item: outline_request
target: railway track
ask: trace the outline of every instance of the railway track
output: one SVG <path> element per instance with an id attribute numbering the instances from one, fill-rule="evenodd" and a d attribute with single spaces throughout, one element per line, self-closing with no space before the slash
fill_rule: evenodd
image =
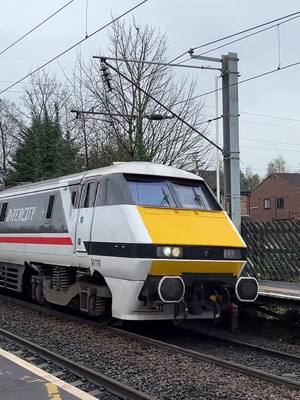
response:
<path id="1" fill-rule="evenodd" d="M 196 360 L 208 363 L 246 375 L 256 379 L 266 381 L 276 385 L 283 385 L 288 388 L 300 390 L 300 380 L 292 379 L 241 364 L 234 362 L 202 352 L 168 342 L 167 339 L 162 340 L 131 331 L 109 326 L 106 328 L 116 334 L 137 340 L 145 344 L 151 345 L 166 351 L 166 350 L 174 353 L 178 353 Z M 225 343 L 238 345 L 249 349 L 258 351 L 263 354 L 293 362 L 299 363 L 300 359 L 299 356 L 286 353 L 236 340 L 231 340 L 212 335 L 207 336 Z M 4 296 L 10 300 L 17 303 L 53 316 L 60 316 L 67 319 L 89 323 L 103 328 L 103 324 L 92 321 L 58 311 L 45 308 L 35 304 L 28 303 L 23 300 L 16 299 L 9 296 Z M 129 399 L 154 399 L 140 392 L 136 395 L 147 397 L 121 397 L 125 394 L 117 394 L 119 397 Z M 181 333 L 185 335 L 192 332 L 203 335 L 202 333 L 184 329 Z M 96 384 L 106 387 L 97 379 Z M 108 382 L 108 389 L 112 394 L 114 389 L 110 390 L 109 386 L 110 382 Z M 94 383 L 92 374 L 90 381 Z M 82 367 L 88 371 L 95 373 L 84 367 Z M 81 376 L 80 371 L 76 374 Z M 48 352 L 46 349 L 41 350 Z M 75 363 L 74 367 L 78 367 Z M 2 331 L 0 328 L 0 335 Z"/>
<path id="2" fill-rule="evenodd" d="M 119 399 L 128 400 L 156 400 L 156 398 L 149 395 L 126 385 L 98 372 L 81 365 L 77 364 L 70 360 L 64 357 L 27 340 L 4 329 L 0 328 L 0 336 L 4 337 L 13 343 L 29 351 L 32 355 L 29 360 L 41 357 L 74 375 L 84 381 L 91 383 L 97 387 L 105 388 L 105 390 Z"/>
<path id="3" fill-rule="evenodd" d="M 277 385 L 284 385 L 292 389 L 300 390 L 300 381 L 284 377 L 274 374 L 255 368 L 246 366 L 242 364 L 226 360 L 206 353 L 169 343 L 164 340 L 160 340 L 149 337 L 117 328 L 110 328 L 116 333 L 122 334 L 139 340 L 151 345 L 187 356 L 199 361 L 203 361 L 243 374 L 250 376 L 257 379 L 267 381 Z M 269 349 L 259 348 L 261 352 L 265 351 L 273 356 L 283 357 L 293 361 L 299 362 L 299 357 Z"/>
<path id="4" fill-rule="evenodd" d="M 259 353 L 276 357 L 282 359 L 300 364 L 300 356 L 296 354 L 292 354 L 285 352 L 273 349 L 259 345 L 257 345 L 240 340 L 232 338 L 221 336 L 223 335 L 214 334 L 207 332 L 202 331 L 204 330 L 196 330 L 192 328 L 188 328 L 182 327 L 183 331 L 193 335 L 196 334 L 206 338 L 214 340 L 220 343 L 223 343 L 229 345 L 235 345 L 249 350 L 253 350 Z"/>

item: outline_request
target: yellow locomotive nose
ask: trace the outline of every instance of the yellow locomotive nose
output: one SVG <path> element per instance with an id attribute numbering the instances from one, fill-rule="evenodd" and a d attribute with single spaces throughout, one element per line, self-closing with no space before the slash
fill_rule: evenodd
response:
<path id="1" fill-rule="evenodd" d="M 230 257 L 231 253 L 234 255 L 240 253 L 242 249 L 246 248 L 245 244 L 229 218 L 224 211 L 210 211 L 192 210 L 172 209 L 152 208 L 139 206 L 138 210 L 154 245 L 165 243 L 169 245 L 164 247 L 158 247 L 161 256 L 159 260 L 153 260 L 149 274 L 159 276 L 167 275 L 172 276 L 179 276 L 185 273 L 216 274 L 228 274 L 236 277 L 239 275 L 245 263 L 240 257 Z M 203 258 L 187 259 L 182 256 L 182 246 L 197 246 L 202 247 L 224 249 L 224 254 L 222 258 L 218 259 L 209 259 L 209 257 L 205 257 L 205 249 Z M 169 256 L 165 256 L 164 252 L 170 252 Z M 228 253 L 228 248 L 231 249 Z"/>
<path id="2" fill-rule="evenodd" d="M 138 206 L 139 213 L 154 244 L 167 243 L 171 245 L 192 245 L 230 247 L 236 248 L 240 247 L 245 248 L 246 246 L 244 242 L 227 215 L 224 211 L 211 211 L 193 210 L 171 209 L 154 208 Z"/>

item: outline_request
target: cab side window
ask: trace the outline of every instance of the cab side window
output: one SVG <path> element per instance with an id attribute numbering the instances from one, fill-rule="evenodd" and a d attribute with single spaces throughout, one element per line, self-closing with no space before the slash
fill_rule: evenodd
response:
<path id="1" fill-rule="evenodd" d="M 75 205 L 77 191 L 75 190 L 71 192 L 71 202 L 74 207 Z"/>
<path id="2" fill-rule="evenodd" d="M 107 183 L 106 188 L 106 204 L 111 205 L 119 204 L 120 203 L 119 200 L 120 196 L 119 189 L 116 184 L 115 182 L 110 179 L 108 179 L 106 183 Z"/>
<path id="3" fill-rule="evenodd" d="M 0 222 L 4 222 L 6 217 L 7 210 L 8 204 L 9 203 L 6 202 L 2 203 L 2 205 L 0 215 Z"/>
<path id="4" fill-rule="evenodd" d="M 84 195 L 83 193 L 83 202 L 81 205 L 81 207 L 86 208 L 93 207 L 94 205 L 96 195 L 97 187 L 97 182 L 90 182 L 85 185 Z"/>
<path id="5" fill-rule="evenodd" d="M 49 199 L 48 204 L 46 215 L 46 219 L 49 220 L 52 218 L 53 208 L 55 199 L 55 195 L 50 195 Z"/>

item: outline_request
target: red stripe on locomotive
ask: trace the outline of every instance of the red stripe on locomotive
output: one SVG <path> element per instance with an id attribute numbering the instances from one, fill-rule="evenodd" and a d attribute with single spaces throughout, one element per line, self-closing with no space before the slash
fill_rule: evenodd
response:
<path id="1" fill-rule="evenodd" d="M 0 237 L 0 243 L 4 243 L 25 244 L 32 244 L 51 245 L 72 245 L 73 243 L 71 238 L 69 237 L 15 237 L 9 236 L 11 237 Z"/>

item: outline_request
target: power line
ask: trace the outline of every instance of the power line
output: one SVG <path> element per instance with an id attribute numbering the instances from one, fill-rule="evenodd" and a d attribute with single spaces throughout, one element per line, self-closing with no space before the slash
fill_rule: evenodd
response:
<path id="1" fill-rule="evenodd" d="M 9 86 L 4 89 L 0 91 L 0 95 L 4 93 L 24 80 L 45 67 L 71 50 L 87 40 L 93 36 L 106 28 L 112 24 L 133 11 L 148 1 L 149 0 L 144 0 L 139 3 L 120 15 L 104 25 L 93 32 L 87 37 L 85 37 L 54 57 L 42 65 L 26 75 L 19 79 Z"/>
<path id="2" fill-rule="evenodd" d="M 240 140 L 244 140 L 260 142 L 276 144 L 289 145 L 300 146 L 300 143 L 286 142 L 279 141 L 267 140 L 252 138 L 244 137 L 240 137 Z M 283 150 L 284 152 L 284 149 Z"/>
<path id="3" fill-rule="evenodd" d="M 68 6 L 72 3 L 74 2 L 74 0 L 70 0 L 70 1 L 56 11 L 50 15 L 45 19 L 33 28 L 23 35 L 0 52 L 0 56 L 11 48 L 29 35 L 41 26 Z"/>
<path id="4" fill-rule="evenodd" d="M 258 29 L 258 28 L 287 18 L 292 17 L 286 21 L 282 22 L 283 23 L 288 22 L 299 17 L 300 17 L 300 11 L 293 13 L 264 23 L 233 34 L 204 44 L 193 49 L 193 50 L 213 44 L 226 39 L 232 37 L 236 36 L 251 30 Z M 156 73 L 167 66 L 170 65 L 185 55 L 189 53 L 189 51 L 184 51 L 161 67 L 142 78 L 143 81 L 145 79 Z M 190 57 L 178 63 L 181 64 L 191 59 Z M 236 41 L 242 40 L 246 38 L 248 36 L 245 36 L 245 37 L 237 39 Z M 227 43 L 227 44 L 220 46 L 221 47 L 222 47 L 231 43 Z M 273 25 L 272 27 L 266 29 L 270 29 L 274 27 Z M 257 32 L 253 34 L 257 34 L 261 32 Z M 208 52 L 211 51 L 210 49 Z M 178 104 L 180 103 L 175 103 Z"/>
<path id="5" fill-rule="evenodd" d="M 253 36 L 266 31 L 277 27 L 281 25 L 291 21 L 299 18 L 300 16 L 300 15 L 297 15 L 282 22 L 270 26 L 257 31 L 243 36 L 242 37 L 231 41 L 213 48 L 204 52 L 203 52 L 198 55 L 203 55 L 207 54 L 211 52 L 227 46 Z"/>
<path id="6" fill-rule="evenodd" d="M 240 111 L 241 116 L 243 114 L 260 117 L 269 118 L 283 120 L 291 121 L 296 122 L 300 122 L 300 119 L 295 118 L 291 117 L 286 117 L 275 115 L 268 114 L 262 113 L 256 113 L 252 112 Z M 206 108 L 215 109 L 215 106 L 211 106 L 205 105 L 202 107 Z M 285 127 L 289 127 L 288 124 L 287 126 L 283 126 Z M 277 124 L 276 126 L 278 126 Z"/>
<path id="7" fill-rule="evenodd" d="M 271 20 L 266 22 L 246 29 L 220 38 L 203 44 L 190 49 L 181 53 L 166 64 L 168 64 L 173 63 L 182 57 L 190 52 L 219 42 L 242 34 L 250 31 L 253 30 L 266 26 L 275 22 L 281 21 L 285 19 L 289 19 L 287 21 L 281 22 L 283 23 L 288 22 L 299 17 L 300 17 L 300 11 L 298 11 L 281 17 L 276 19 Z M 143 79 L 147 78 L 161 69 L 165 67 L 163 65 L 162 67 L 155 71 L 145 76 Z M 184 60 L 180 62 L 180 64 L 190 60 L 192 58 L 188 57 L 190 58 Z M 239 39 L 235 41 L 244 40 L 247 36 L 244 37 Z M 227 44 L 220 46 L 221 47 L 222 47 L 231 43 L 227 43 Z M 208 52 L 215 50 L 213 48 L 212 50 L 208 50 Z M 257 34 L 261 32 L 257 32 L 253 34 Z M 267 28 L 271 30 L 271 27 Z M 275 24 L 272 28 L 276 26 Z"/>
<path id="8" fill-rule="evenodd" d="M 253 30 L 258 29 L 273 23 L 281 21 L 281 20 L 289 18 L 300 14 L 300 10 L 296 12 L 292 13 L 279 18 L 274 19 L 266 22 L 240 31 L 223 37 L 206 43 L 201 45 L 199 45 L 190 49 L 190 51 L 194 51 L 201 48 L 211 45 L 230 38 L 249 32 Z"/>
<path id="9" fill-rule="evenodd" d="M 253 121 L 241 119 L 240 120 L 241 123 L 251 124 L 267 126 L 283 128 L 288 129 L 294 129 L 299 131 L 300 129 L 300 127 L 284 125 L 275 124 L 264 122 L 257 121 Z"/>
<path id="10" fill-rule="evenodd" d="M 251 77 L 245 79 L 222 88 L 222 87 L 200 94 L 178 102 L 174 104 L 174 106 L 180 104 L 206 96 L 210 94 L 212 94 L 227 88 L 251 81 L 271 74 L 276 72 L 290 68 L 296 66 L 300 64 L 300 60 L 296 62 L 292 63 L 279 68 L 273 69 Z"/>
<path id="11" fill-rule="evenodd" d="M 244 114 L 256 116 L 260 116 L 263 117 L 276 119 L 283 120 L 298 122 L 300 122 L 300 119 L 292 118 L 288 117 L 276 116 L 268 114 L 254 113 L 242 111 L 239 113 Z"/>
<path id="12" fill-rule="evenodd" d="M 278 127 L 288 129 L 294 129 L 299 131 L 300 129 L 300 127 L 287 125 L 282 125 L 265 122 L 257 121 L 246 120 L 242 118 L 239 119 L 240 123 L 253 124 L 267 126 Z M 215 118 L 208 120 L 210 122 L 214 120 Z M 242 114 L 246 114 L 242 112 L 238 115 L 240 116 Z M 219 117 L 217 119 L 223 118 L 223 116 Z M 206 116 L 211 116 L 207 114 L 206 114 Z"/>
<path id="13" fill-rule="evenodd" d="M 126 80 L 134 86 L 144 94 L 155 102 L 176 118 L 182 123 L 195 132 L 200 136 L 219 150 L 223 153 L 223 149 L 216 144 L 206 136 L 203 134 L 190 124 L 184 119 L 174 112 L 168 107 L 149 93 L 138 85 L 132 80 L 116 68 L 110 64 L 104 59 L 100 60 L 114 71 L 119 74 L 122 78 Z"/>
<path id="14" fill-rule="evenodd" d="M 248 146 L 242 145 L 239 147 L 244 148 L 249 148 L 259 150 L 273 150 L 283 152 L 293 152 L 300 153 L 300 150 L 290 149 L 274 148 L 268 147 Z"/>
<path id="15" fill-rule="evenodd" d="M 145 61 L 135 60 L 119 59 L 118 61 L 135 62 L 161 65 L 162 67 L 155 71 L 147 75 L 141 79 L 145 79 L 153 74 L 158 72 L 158 71 L 166 66 L 181 66 L 189 68 L 210 69 L 214 68 L 197 66 L 183 65 L 182 64 L 192 59 L 191 57 L 188 58 L 176 64 L 172 64 L 186 54 L 190 54 L 196 49 L 200 47 L 204 47 L 210 44 L 225 40 L 221 38 L 216 40 L 217 41 L 207 43 L 190 50 L 182 53 L 178 56 L 170 61 L 165 63 L 161 62 L 159 63 L 149 61 L 149 62 Z M 300 18 L 300 11 L 294 14 L 298 14 L 297 15 L 284 21 L 271 26 L 260 30 L 229 42 L 204 52 L 199 55 L 203 55 L 231 44 L 242 40 L 260 33 L 278 26 L 285 23 L 289 22 L 295 19 Z M 278 20 L 280 20 L 288 17 L 290 15 L 283 17 L 270 21 L 261 25 L 266 25 Z M 238 32 L 230 36 L 235 36 L 240 34 L 242 32 Z M 249 29 L 250 30 L 258 28 L 260 25 Z M 114 59 L 111 57 L 103 57 L 109 59 Z M 98 57 L 101 58 L 101 56 Z"/>
<path id="16" fill-rule="evenodd" d="M 300 11 L 298 11 L 266 22 L 243 30 L 220 38 L 197 46 L 189 50 L 182 53 L 178 56 L 173 59 L 169 62 L 167 64 L 173 63 L 186 54 L 190 54 L 194 51 L 200 48 L 203 48 L 208 46 L 233 37 L 238 36 L 244 33 L 249 32 L 253 30 L 258 29 L 273 23 L 281 21 L 286 19 L 287 20 L 282 22 L 260 30 L 248 35 L 246 35 L 233 41 L 231 41 L 202 53 L 199 55 L 203 55 L 220 48 L 224 47 L 228 45 L 242 40 L 254 35 L 258 34 L 262 32 L 273 28 L 281 24 L 289 22 L 300 17 Z M 191 100 L 200 97 L 204 96 L 211 93 L 214 93 L 215 91 L 205 93 L 202 95 L 191 98 Z M 180 64 L 190 60 L 192 58 L 188 58 L 180 62 Z M 152 75 L 154 72 L 153 72 L 143 78 L 144 79 Z M 163 66 L 158 69 L 155 73 L 165 67 Z M 184 100 L 184 101 L 173 104 L 175 105 L 189 100 Z M 246 80 L 238 82 L 243 84 Z M 287 67 L 278 68 L 278 69 L 283 69 Z"/>

